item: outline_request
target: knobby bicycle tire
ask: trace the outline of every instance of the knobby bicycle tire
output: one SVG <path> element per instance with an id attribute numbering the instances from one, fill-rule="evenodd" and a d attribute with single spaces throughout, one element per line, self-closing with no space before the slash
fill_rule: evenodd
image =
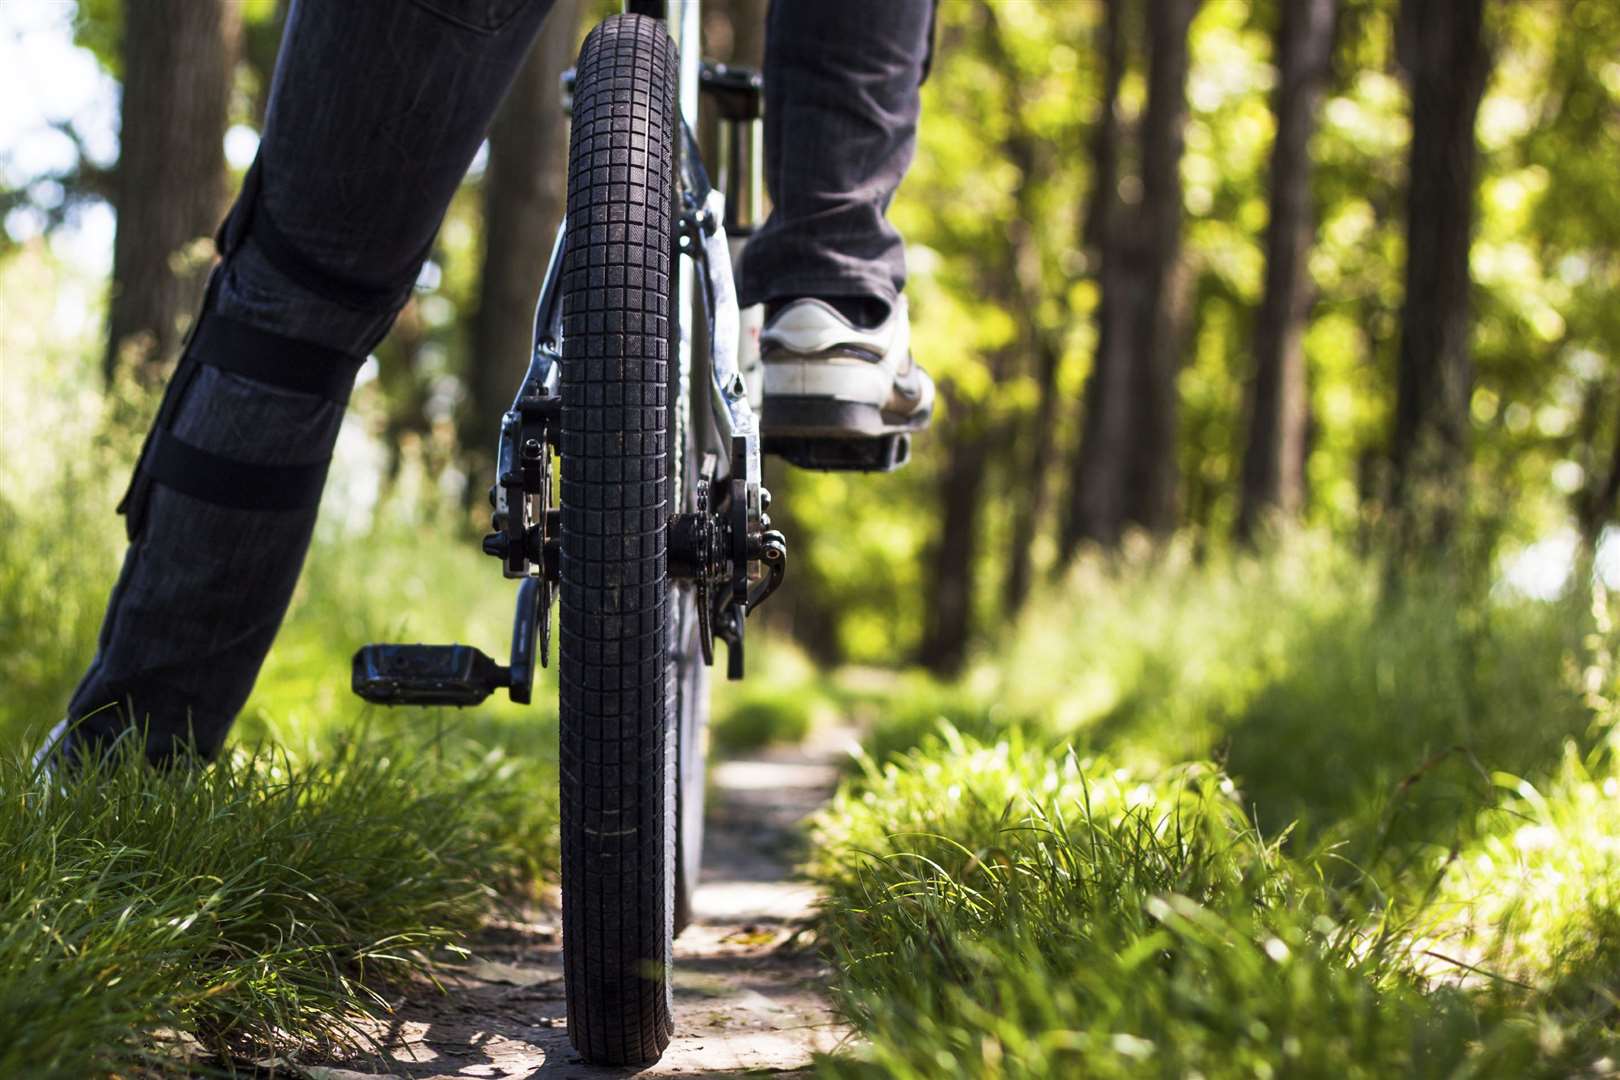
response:
<path id="1" fill-rule="evenodd" d="M 675 270 L 677 66 L 674 47 L 660 21 L 628 14 L 607 19 L 586 38 L 577 66 L 568 170 L 567 234 L 562 283 L 560 743 L 563 942 L 569 1038 L 585 1059 L 597 1064 L 638 1064 L 658 1059 L 673 1032 L 670 974 L 675 863 L 675 751 L 669 675 L 671 597 L 666 553 L 670 466 L 670 374 L 677 331 Z"/>

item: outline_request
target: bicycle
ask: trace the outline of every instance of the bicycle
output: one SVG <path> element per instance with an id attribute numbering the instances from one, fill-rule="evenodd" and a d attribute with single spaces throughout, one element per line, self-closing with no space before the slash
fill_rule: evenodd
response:
<path id="1" fill-rule="evenodd" d="M 634 1065 L 657 1060 L 673 1035 L 672 939 L 690 920 L 701 855 L 708 678 L 716 637 L 727 644 L 727 677 L 743 676 L 746 617 L 775 592 L 787 569 L 787 540 L 771 526 L 760 458 L 767 451 L 806 468 L 888 471 L 909 457 L 909 438 L 763 440 L 759 428 L 758 312 L 739 312 L 731 259 L 759 216 L 763 79 L 755 72 L 700 61 L 696 0 L 632 0 L 590 33 L 564 89 L 572 111 L 567 204 L 538 300 L 529 369 L 501 425 L 491 531 L 482 545 L 519 584 L 510 659 L 504 666 L 469 645 L 367 645 L 354 655 L 354 692 L 378 704 L 473 705 L 502 688 L 518 703 L 532 700 L 536 663 L 549 664 L 553 591 L 558 586 L 563 943 L 569 1038 L 587 1062 Z M 693 128 L 702 94 L 714 102 L 722 153 L 718 184 L 711 184 Z"/>

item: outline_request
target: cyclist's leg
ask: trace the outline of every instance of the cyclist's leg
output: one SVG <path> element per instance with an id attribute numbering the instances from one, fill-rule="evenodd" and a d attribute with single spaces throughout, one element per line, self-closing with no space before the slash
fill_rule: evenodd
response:
<path id="1" fill-rule="evenodd" d="M 920 109 L 920 88 L 929 64 L 934 13 L 932 0 L 824 0 L 772 3 L 768 17 L 765 66 L 765 179 L 773 201 L 772 214 L 745 249 L 740 269 L 742 303 L 765 303 L 767 319 L 761 338 L 765 387 L 764 431 L 771 436 L 814 438 L 881 435 L 926 427 L 932 412 L 934 385 L 910 356 L 908 319 L 902 297 L 906 265 L 902 239 L 884 215 L 912 158 Z"/>
<path id="2" fill-rule="evenodd" d="M 811 3 L 772 2 L 768 16 L 765 65 L 765 179 L 773 204 L 772 214 L 747 247 L 741 267 L 741 300 L 745 305 L 803 298 L 873 298 L 887 305 L 897 297 L 905 281 L 904 243 L 884 214 L 913 157 L 920 106 L 920 88 L 929 60 L 934 10 L 932 0 L 821 0 Z"/>
<path id="3" fill-rule="evenodd" d="M 313 529 L 322 469 L 295 508 L 228 505 L 256 480 L 233 463 L 295 467 L 331 456 L 353 367 L 382 338 L 405 301 L 446 207 L 552 0 L 348 0 L 292 4 L 273 86 L 259 160 L 222 233 L 225 261 L 216 273 L 194 334 L 126 503 L 132 541 L 105 617 L 95 658 L 69 705 L 69 722 L 85 718 L 69 744 L 69 754 L 138 724 L 150 726 L 149 755 L 157 761 L 190 736 L 205 755 L 216 752 L 247 696 L 285 612 Z M 156 449 L 167 440 L 205 457 L 165 463 Z"/>

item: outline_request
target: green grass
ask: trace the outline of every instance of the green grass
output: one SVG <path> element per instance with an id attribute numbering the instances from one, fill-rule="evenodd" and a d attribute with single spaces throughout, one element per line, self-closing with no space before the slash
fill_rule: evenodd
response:
<path id="1" fill-rule="evenodd" d="M 1393 901 L 1370 881 L 1335 885 L 1318 858 L 1292 858 L 1248 820 L 1230 778 L 1206 762 L 1143 776 L 1107 762 L 1028 746 L 1018 737 L 988 745 L 946 729 L 943 737 L 869 772 L 817 818 L 815 875 L 831 890 L 825 932 L 840 975 L 839 1004 L 869 1039 L 856 1055 L 822 1062 L 826 1075 L 914 1077 L 965 1076 L 1562 1076 L 1597 1060 L 1611 1041 L 1613 966 L 1558 964 L 1576 977 L 1526 990 L 1489 980 L 1465 991 L 1421 961 L 1440 950 L 1438 907 Z M 1548 922 L 1566 935 L 1580 928 L 1568 919 Z M 1465 953 L 1490 964 L 1498 954 Z"/>
<path id="2" fill-rule="evenodd" d="M 1617 683 L 1609 605 L 1540 604 L 1501 596 L 1469 600 L 1418 582 L 1397 603 L 1380 600 L 1369 564 L 1306 540 L 1265 557 L 1084 565 L 1064 592 L 954 688 L 903 683 L 879 712 L 863 766 L 816 821 L 810 872 L 830 892 L 824 937 L 840 972 L 839 1004 L 867 1038 L 862 1051 L 822 1063 L 828 1076 L 1561 1076 L 1598 1068 L 1620 1048 L 1620 836 L 1614 823 L 1620 782 L 1607 741 Z"/>
<path id="3" fill-rule="evenodd" d="M 63 785 L 36 778 L 15 752 L 0 760 L 0 843 L 6 882 L 0 901 L 0 1001 L 9 1034 L 0 1047 L 0 1075 L 79 1077 L 126 1071 L 154 1058 L 153 1034 L 162 1028 L 190 1032 L 215 1052 L 272 1043 L 286 1051 L 352 1042 L 346 1022 L 355 1007 L 381 1007 L 376 986 L 428 969 L 430 955 L 457 941 L 492 904 L 484 871 L 499 855 L 499 841 L 461 808 L 488 799 L 500 780 L 497 765 L 465 761 L 448 770 L 430 755 L 409 756 L 367 737 L 334 747 L 320 762 L 297 766 L 280 753 L 235 751 L 210 769 L 179 768 L 159 773 L 128 757 Z"/>
<path id="4" fill-rule="evenodd" d="M 1466 824 L 1495 797 L 1489 770 L 1528 775 L 1554 764 L 1566 739 L 1587 737 L 1592 717 L 1566 670 L 1590 618 L 1575 604 L 1460 596 L 1436 583 L 1415 580 L 1395 602 L 1379 596 L 1380 567 L 1318 536 L 1257 556 L 1217 554 L 1195 562 L 1185 550 L 1081 564 L 1048 602 L 1034 609 L 1003 647 L 981 657 L 959 684 L 944 687 L 919 679 L 900 685 L 879 708 L 865 746 L 880 761 L 916 745 L 942 722 L 985 739 L 1018 730 L 1036 739 L 1104 750 L 1121 764 L 1157 770 L 1191 759 L 1216 760 L 1230 774 L 1255 821 L 1273 833 L 1289 827 L 1316 843 L 1344 842 L 1362 859 L 1392 837 L 1436 835 Z"/>

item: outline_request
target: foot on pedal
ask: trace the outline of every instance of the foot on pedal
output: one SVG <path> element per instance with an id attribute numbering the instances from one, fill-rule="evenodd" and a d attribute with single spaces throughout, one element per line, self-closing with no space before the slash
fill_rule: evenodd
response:
<path id="1" fill-rule="evenodd" d="M 768 438 L 877 440 L 924 430 L 932 417 L 935 392 L 931 379 L 910 354 L 909 315 L 903 296 L 889 304 L 872 300 L 886 315 L 875 325 L 858 324 L 831 302 L 813 298 L 790 301 L 771 314 L 760 336 L 764 389 L 761 428 Z"/>
<path id="2" fill-rule="evenodd" d="M 365 700 L 384 705 L 431 705 L 468 706 L 480 703 L 496 690 L 508 687 L 510 680 L 509 670 L 475 648 L 466 645 L 374 644 L 361 647 L 353 657 L 352 690 Z"/>

